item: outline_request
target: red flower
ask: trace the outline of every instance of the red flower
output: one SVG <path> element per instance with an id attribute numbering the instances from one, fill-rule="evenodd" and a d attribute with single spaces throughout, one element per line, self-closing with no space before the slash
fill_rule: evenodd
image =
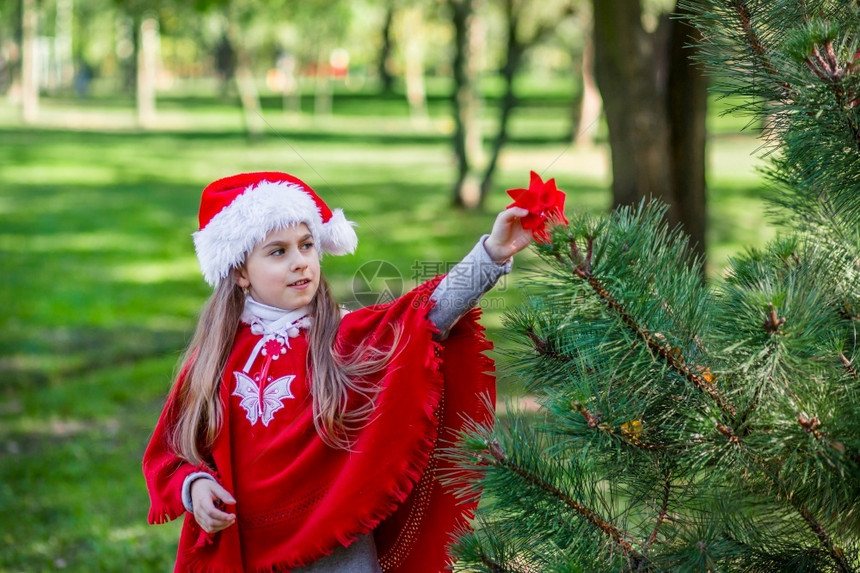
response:
<path id="1" fill-rule="evenodd" d="M 520 188 L 507 190 L 508 195 L 515 201 L 507 207 L 519 207 L 527 209 L 530 213 L 521 219 L 521 223 L 524 228 L 532 231 L 534 238 L 540 242 L 549 243 L 549 234 L 546 228 L 547 221 L 553 224 L 567 224 L 568 221 L 564 215 L 564 207 L 565 193 L 557 189 L 554 177 L 544 183 L 536 172 L 531 171 L 529 189 Z"/>

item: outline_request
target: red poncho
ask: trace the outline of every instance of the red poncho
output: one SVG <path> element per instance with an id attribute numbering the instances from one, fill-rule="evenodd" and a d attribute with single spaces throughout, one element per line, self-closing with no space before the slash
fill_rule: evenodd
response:
<path id="1" fill-rule="evenodd" d="M 240 325 L 219 391 L 224 413 L 223 428 L 209 454 L 211 468 L 195 467 L 176 456 L 168 446 L 167 433 L 175 414 L 174 391 L 166 405 L 144 457 L 143 468 L 151 500 L 149 523 L 163 523 L 185 513 L 180 494 L 185 476 L 202 469 L 212 472 L 238 502 L 225 510 L 237 514 L 237 524 L 211 536 L 202 531 L 191 514 L 185 514 L 175 571 L 254 572 L 307 565 L 373 530 L 381 566 L 385 572 L 436 573 L 451 563 L 447 550 L 453 532 L 465 527 L 475 504 L 460 502 L 435 479 L 449 464 L 437 456 L 440 449 L 450 445 L 467 418 L 489 424 L 492 416 L 484 401 L 494 399 L 493 362 L 482 353 L 491 347 L 477 321 L 480 311 L 472 310 L 458 322 L 444 342 L 433 341 L 434 327 L 427 317 L 437 279 L 421 286 L 393 302 L 348 313 L 342 320 L 336 345 L 346 350 L 368 340 L 390 345 L 392 323 L 403 329 L 397 352 L 376 381 L 381 387 L 372 421 L 358 433 L 352 452 L 327 447 L 315 432 L 306 369 L 306 341 L 304 333 L 289 340 L 290 349 L 274 361 L 261 354 L 249 369 L 249 377 L 262 373 L 280 406 L 258 407 L 243 399 L 239 387 L 246 382 L 241 372 L 260 336 L 252 334 L 248 325 Z"/>

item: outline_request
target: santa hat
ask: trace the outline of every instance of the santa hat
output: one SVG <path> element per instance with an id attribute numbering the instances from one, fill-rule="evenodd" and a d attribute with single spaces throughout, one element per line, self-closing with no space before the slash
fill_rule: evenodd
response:
<path id="1" fill-rule="evenodd" d="M 218 180 L 207 186 L 202 193 L 199 215 L 199 230 L 193 234 L 196 252 L 204 278 L 213 287 L 234 268 L 242 264 L 247 254 L 272 231 L 303 223 L 307 225 L 321 254 L 326 253 L 340 255 L 354 252 L 358 240 L 351 221 L 347 221 L 341 209 L 331 210 L 307 184 L 289 174 L 277 172 L 255 172 L 236 175 Z"/>

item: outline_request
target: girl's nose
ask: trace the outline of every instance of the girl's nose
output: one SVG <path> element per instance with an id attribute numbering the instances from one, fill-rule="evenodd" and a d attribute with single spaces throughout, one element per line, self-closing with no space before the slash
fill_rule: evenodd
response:
<path id="1" fill-rule="evenodd" d="M 301 270 L 307 267 L 307 262 L 300 252 L 294 251 L 292 254 L 290 261 L 290 269 L 293 271 Z"/>

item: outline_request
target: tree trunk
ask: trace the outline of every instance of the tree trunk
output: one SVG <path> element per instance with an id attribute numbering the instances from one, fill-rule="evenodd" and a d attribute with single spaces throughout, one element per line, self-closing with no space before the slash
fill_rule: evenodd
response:
<path id="1" fill-rule="evenodd" d="M 700 32 L 684 19 L 671 18 L 667 55 L 668 67 L 666 101 L 670 130 L 670 142 L 669 155 L 671 159 L 672 180 L 680 223 L 691 239 L 691 245 L 697 254 L 704 257 L 706 244 L 706 180 L 705 171 L 707 88 L 707 79 L 700 67 L 690 59 L 693 48 L 687 47 L 700 39 Z M 682 16 L 683 12 L 680 7 L 675 13 Z"/>
<path id="2" fill-rule="evenodd" d="M 641 24 L 641 9 L 639 0 L 593 0 L 596 73 L 596 79 L 603 97 L 609 130 L 613 175 L 613 206 L 638 203 L 642 197 L 661 198 L 673 207 L 672 192 L 669 180 L 670 169 L 667 154 L 669 134 L 663 102 L 657 87 L 653 44 Z"/>
<path id="3" fill-rule="evenodd" d="M 73 0 L 57 0 L 56 7 L 55 40 L 58 69 L 58 79 L 60 88 L 67 88 L 72 86 L 74 76 L 73 43 L 72 31 L 73 27 Z"/>
<path id="4" fill-rule="evenodd" d="M 231 82 L 235 79 L 236 65 L 236 57 L 235 50 L 225 24 L 225 27 L 219 40 L 214 49 L 214 57 L 216 72 L 219 82 L 219 96 L 225 101 L 229 98 Z"/>
<path id="5" fill-rule="evenodd" d="M 391 56 L 393 49 L 392 30 L 395 11 L 393 1 L 389 0 L 385 7 L 385 16 L 381 32 L 381 45 L 377 65 L 378 74 L 380 81 L 381 89 L 383 93 L 389 93 L 392 91 L 394 78 L 389 69 Z"/>
<path id="6" fill-rule="evenodd" d="M 122 47 L 123 53 L 122 57 L 123 83 L 123 88 L 130 94 L 136 94 L 138 75 L 138 66 L 140 46 L 140 14 L 132 14 L 125 17 L 120 17 L 120 33 L 128 35 L 122 40 L 128 40 L 128 45 L 132 48 L 129 53 L 125 53 L 126 47 Z M 118 41 L 118 49 L 123 43 L 122 41 Z"/>
<path id="7" fill-rule="evenodd" d="M 480 123 L 481 115 L 481 101 L 479 91 L 478 55 L 483 39 L 481 28 L 476 9 L 476 3 L 480 0 L 450 0 L 455 31 L 455 52 L 453 64 L 453 71 L 455 82 L 453 101 L 455 124 L 454 145 L 457 162 L 457 179 L 454 187 L 453 204 L 458 207 L 477 208 L 480 198 L 480 182 L 477 167 L 481 160 L 482 150 L 482 139 Z"/>
<path id="8" fill-rule="evenodd" d="M 325 47 L 321 45 L 318 51 L 316 66 L 316 72 L 314 86 L 314 115 L 319 116 L 329 115 L 332 110 L 332 86 L 328 55 Z"/>
<path id="9" fill-rule="evenodd" d="M 37 34 L 38 14 L 35 0 L 22 0 L 21 9 L 22 24 L 21 93 L 22 117 L 25 123 L 32 123 L 36 121 L 39 113 L 39 90 Z"/>
<path id="10" fill-rule="evenodd" d="M 159 52 L 159 36 L 157 20 L 151 16 L 144 16 L 141 21 L 138 37 L 140 42 L 138 51 L 136 91 L 138 124 L 144 128 L 149 128 L 154 125 L 156 117 L 156 92 Z"/>
<path id="11" fill-rule="evenodd" d="M 227 34 L 228 40 L 234 51 L 236 60 L 235 77 L 243 113 L 247 138 L 251 140 L 259 139 L 263 132 L 263 123 L 260 101 L 253 74 L 250 61 L 250 56 L 240 40 L 241 36 L 236 17 L 229 19 L 227 26 Z"/>
<path id="12" fill-rule="evenodd" d="M 613 205 L 636 204 L 642 199 L 657 198 L 668 205 L 667 218 L 671 224 L 680 224 L 690 234 L 695 250 L 705 253 L 705 188 L 704 184 L 706 87 L 704 77 L 689 60 L 689 50 L 683 47 L 691 42 L 690 29 L 683 20 L 667 20 L 666 34 L 648 34 L 641 25 L 641 7 L 638 0 L 592 0 L 594 13 L 595 73 L 604 104 L 610 139 L 613 181 Z"/>
<path id="13" fill-rule="evenodd" d="M 297 115 L 301 113 L 301 89 L 299 81 L 299 76 L 297 72 L 299 65 L 297 56 L 291 53 L 283 53 L 278 59 L 278 68 L 283 75 L 284 83 L 282 91 L 282 108 L 286 114 Z"/>
<path id="14" fill-rule="evenodd" d="M 600 118 L 602 110 L 602 100 L 596 82 L 594 73 L 595 59 L 594 53 L 595 49 L 593 35 L 589 33 L 586 37 L 581 58 L 581 68 L 580 73 L 583 92 L 578 111 L 575 127 L 572 131 L 572 139 L 575 146 L 582 147 L 592 146 L 597 129 L 597 124 Z"/>
<path id="15" fill-rule="evenodd" d="M 409 106 L 411 119 L 417 123 L 426 123 L 428 119 L 424 73 L 424 29 L 422 7 L 418 5 L 409 7 L 402 12 L 403 44 L 405 63 L 405 77 L 406 95 Z"/>
<path id="16" fill-rule="evenodd" d="M 23 0 L 19 0 L 12 5 L 9 16 L 14 23 L 12 33 L 12 44 L 5 72 L 5 78 L 3 78 L 7 83 L 3 86 L 6 90 L 9 102 L 15 106 L 19 106 L 21 101 L 22 63 L 21 48 L 23 44 Z"/>
<path id="17" fill-rule="evenodd" d="M 517 102 L 514 92 L 514 78 L 522 60 L 525 46 L 519 42 L 517 37 L 518 17 L 514 9 L 513 0 L 508 0 L 505 4 L 506 9 L 507 29 L 506 54 L 505 63 L 502 69 L 502 74 L 505 88 L 500 105 L 498 131 L 493 143 L 490 158 L 485 169 L 480 191 L 479 206 L 483 206 L 485 199 L 491 188 L 501 151 L 508 138 L 508 127 L 511 114 Z"/>

